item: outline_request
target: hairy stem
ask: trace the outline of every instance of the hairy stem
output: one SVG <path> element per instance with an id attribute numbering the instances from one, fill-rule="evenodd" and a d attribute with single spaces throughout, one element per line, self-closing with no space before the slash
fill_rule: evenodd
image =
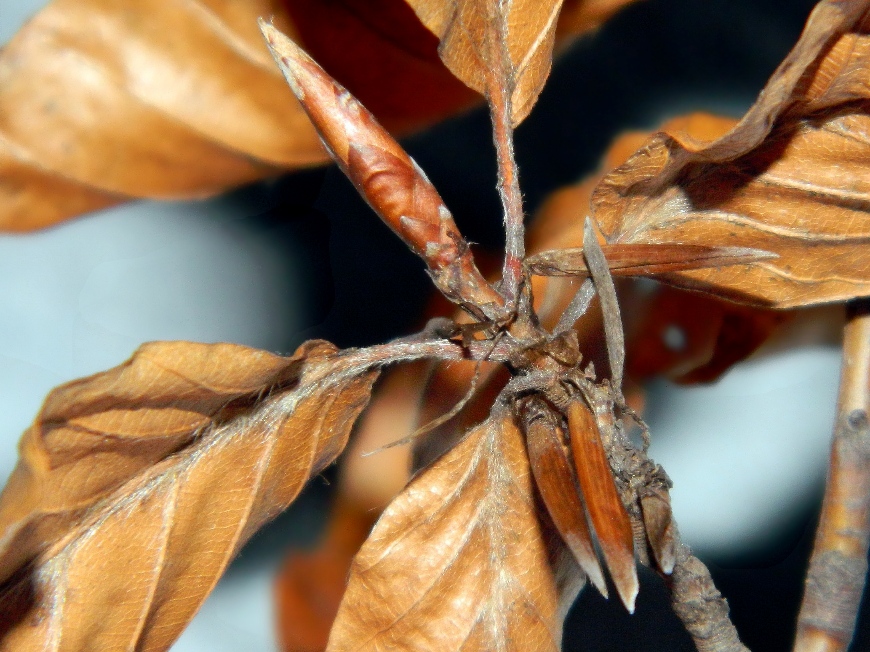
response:
<path id="1" fill-rule="evenodd" d="M 822 512 L 807 576 L 804 596 L 798 622 L 794 652 L 833 652 L 846 650 L 851 640 L 868 569 L 867 558 L 870 535 L 870 426 L 867 419 L 870 406 L 870 299 L 852 301 L 847 308 L 847 321 L 844 333 L 843 357 L 837 414 Z"/>
<path id="2" fill-rule="evenodd" d="M 524 238 L 525 240 L 522 198 L 518 177 L 518 171 L 514 155 L 511 94 L 512 86 L 505 84 L 498 87 L 490 97 L 490 102 L 498 166 L 498 189 L 502 201 L 505 229 L 505 254 L 501 292 L 506 302 L 506 308 L 509 313 L 516 311 L 520 286 L 524 275 L 523 260 L 525 255 Z"/>

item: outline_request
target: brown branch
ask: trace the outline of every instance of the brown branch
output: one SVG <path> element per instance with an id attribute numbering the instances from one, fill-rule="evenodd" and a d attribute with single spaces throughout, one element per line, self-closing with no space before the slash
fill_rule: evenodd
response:
<path id="1" fill-rule="evenodd" d="M 672 607 L 692 638 L 699 652 L 749 652 L 748 648 L 740 642 L 737 632 L 729 617 L 729 608 L 726 600 L 716 588 L 706 566 L 697 558 L 693 556 L 690 549 L 684 544 L 680 543 L 677 535 L 676 561 L 669 579 L 671 594 Z"/>
<path id="2" fill-rule="evenodd" d="M 860 299 L 848 304 L 836 425 L 834 430 L 830 463 L 823 507 L 806 581 L 805 593 L 798 622 L 794 652 L 833 652 L 846 650 L 852 637 L 868 569 L 867 558 L 870 535 L 870 427 L 867 422 L 870 405 L 870 299 Z"/>

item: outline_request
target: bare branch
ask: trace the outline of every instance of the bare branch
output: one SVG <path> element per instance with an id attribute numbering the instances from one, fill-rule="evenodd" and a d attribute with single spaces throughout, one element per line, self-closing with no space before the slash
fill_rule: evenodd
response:
<path id="1" fill-rule="evenodd" d="M 867 557 L 870 540 L 870 426 L 867 419 L 870 406 L 870 299 L 860 299 L 849 304 L 847 322 L 844 333 L 844 344 L 837 417 L 833 438 L 830 464 L 822 512 L 806 582 L 805 593 L 798 623 L 795 652 L 832 652 L 846 650 L 852 637 L 868 569 Z"/>
<path id="2" fill-rule="evenodd" d="M 689 547 L 680 542 L 676 535 L 677 547 L 676 561 L 670 578 L 671 598 L 674 611 L 683 623 L 694 642 L 699 652 L 749 652 L 748 648 L 740 642 L 737 632 L 730 620 L 728 603 L 714 585 L 708 569 L 698 558 L 693 556 Z"/>

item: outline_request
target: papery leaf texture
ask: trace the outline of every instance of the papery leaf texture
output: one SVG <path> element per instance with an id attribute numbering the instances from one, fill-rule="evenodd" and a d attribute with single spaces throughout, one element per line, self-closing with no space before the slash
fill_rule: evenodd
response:
<path id="1" fill-rule="evenodd" d="M 237 345 L 160 342 L 143 345 L 129 362 L 112 370 L 62 386 L 50 394 L 40 414 L 21 442 L 21 459 L 0 500 L 0 524 L 3 534 L 0 565 L 4 582 L 0 588 L 0 650 L 165 650 L 178 637 L 238 550 L 256 530 L 290 504 L 310 477 L 332 462 L 346 444 L 352 424 L 367 402 L 377 373 L 371 363 L 340 352 L 324 341 L 311 341 L 287 358 Z"/>
<path id="2" fill-rule="evenodd" d="M 446 650 L 560 650 L 562 621 L 584 578 L 548 520 L 542 518 L 534 493 L 523 435 L 509 414 L 496 414 L 467 434 L 461 442 L 418 475 L 384 512 L 352 565 L 350 580 L 327 649 L 332 652 L 395 649 Z"/>
<path id="3" fill-rule="evenodd" d="M 0 52 L 0 200 L 0 230 L 27 230 L 46 226 L 72 216 L 132 198 L 178 199 L 208 196 L 249 181 L 328 159 L 311 124 L 285 85 L 257 29 L 257 17 L 270 17 L 328 64 L 341 81 L 371 105 L 388 127 L 403 130 L 421 127 L 476 101 L 476 96 L 449 74 L 437 56 L 437 41 L 419 22 L 402 0 L 315 2 L 304 0 L 159 0 L 103 2 L 92 0 L 55 0 L 26 24 Z"/>
<path id="4" fill-rule="evenodd" d="M 562 0 L 510 0 L 506 2 L 495 0 L 407 0 L 424 24 L 441 39 L 440 51 L 442 59 L 450 70 L 470 87 L 484 95 L 490 95 L 501 86 L 506 86 L 511 92 L 512 120 L 516 125 L 526 117 L 534 105 L 550 71 L 554 43 Z M 601 2 L 577 0 L 566 4 L 566 19 L 562 25 L 564 30 L 583 32 L 595 27 L 612 13 L 632 0 Z"/>
<path id="5" fill-rule="evenodd" d="M 823 1 L 815 8 L 797 45 L 775 72 L 754 105 L 734 129 L 712 142 L 702 142 L 669 129 L 652 137 L 629 161 L 606 177 L 593 194 L 594 215 L 610 243 L 675 243 L 747 247 L 773 252 L 779 257 L 716 269 L 674 272 L 662 276 L 669 282 L 748 304 L 779 308 L 806 306 L 870 295 L 870 115 L 867 110 L 870 92 L 865 73 L 870 62 L 870 4 L 865 0 Z"/>
<path id="6" fill-rule="evenodd" d="M 788 319 L 788 313 L 740 305 L 714 297 L 667 286 L 656 287 L 652 293 L 635 291 L 631 285 L 621 284 L 619 288 L 623 298 L 620 307 L 626 331 L 626 372 L 629 379 L 642 380 L 655 375 L 665 375 L 684 383 L 713 381 L 733 365 L 752 353 L 773 334 L 778 326 Z M 528 240 L 532 260 L 542 251 L 574 251 L 583 243 L 583 216 L 589 212 L 591 193 L 606 173 L 623 164 L 648 138 L 648 133 L 630 132 L 617 138 L 603 159 L 602 171 L 579 183 L 556 191 L 547 199 L 530 225 Z M 533 276 L 531 280 L 536 309 L 545 326 L 551 327 L 572 296 L 580 281 L 568 278 Z M 666 131 L 685 134 L 696 139 L 712 139 L 721 136 L 734 126 L 735 120 L 703 113 L 695 113 L 669 120 L 663 127 Z M 578 324 L 587 354 L 594 354 L 595 325 L 588 318 Z M 667 337 L 673 332 L 680 338 L 675 345 Z M 612 246 L 603 245 L 606 253 Z"/>
<path id="7" fill-rule="evenodd" d="M 245 183 L 329 159 L 308 119 L 283 82 L 257 29 L 257 18 L 267 18 L 302 45 L 373 112 L 388 129 L 406 134 L 479 102 L 479 96 L 452 75 L 437 56 L 438 39 L 422 25 L 404 0 L 116 0 L 54 0 L 29 21 L 0 51 L 0 231 L 26 231 L 46 227 L 72 217 L 135 198 L 178 199 L 208 197 Z M 577 2 L 559 31 L 562 40 L 601 23 L 619 2 Z"/>

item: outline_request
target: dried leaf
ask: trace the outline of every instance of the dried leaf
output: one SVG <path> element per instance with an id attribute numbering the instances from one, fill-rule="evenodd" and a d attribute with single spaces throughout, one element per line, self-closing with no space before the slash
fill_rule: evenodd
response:
<path id="1" fill-rule="evenodd" d="M 440 54 L 447 67 L 460 79 L 473 89 L 490 98 L 507 89 L 512 107 L 511 118 L 514 125 L 519 123 L 528 115 L 538 96 L 550 71 L 557 19 L 563 0 L 548 0 L 540 1 L 516 0 L 506 3 L 495 0 L 407 0 L 422 22 L 441 39 Z"/>
<path id="2" fill-rule="evenodd" d="M 634 557 L 634 539 L 630 520 L 614 484 L 612 473 L 595 419 L 588 406 L 580 400 L 573 400 L 570 405 L 567 413 L 571 445 L 578 479 L 591 522 L 607 566 L 622 601 L 629 612 L 633 613 L 639 587 Z"/>
<path id="3" fill-rule="evenodd" d="M 47 226 L 72 216 L 135 197 L 168 199 L 207 196 L 266 175 L 327 160 L 317 135 L 277 71 L 257 29 L 257 17 L 270 17 L 286 31 L 300 35 L 305 45 L 330 64 L 343 83 L 371 103 L 388 127 L 406 129 L 433 121 L 475 101 L 475 96 L 449 74 L 437 57 L 437 42 L 401 0 L 345 0 L 323 4 L 306 0 L 200 1 L 158 0 L 103 2 L 92 0 L 55 0 L 30 21 L 0 52 L 0 229 L 27 230 Z"/>
<path id="4" fill-rule="evenodd" d="M 775 254 L 747 248 L 676 244 L 604 244 L 600 245 L 612 276 L 637 276 L 648 277 L 667 272 L 725 266 L 775 258 Z M 589 270 L 586 264 L 582 248 L 567 248 L 544 251 L 526 258 L 525 264 L 530 273 L 548 276 L 568 276 L 589 277 Z"/>
<path id="5" fill-rule="evenodd" d="M 864 79 L 870 60 L 870 20 L 867 1 L 825 1 L 816 7 L 799 42 L 771 78 L 754 106 L 731 132 L 712 142 L 702 143 L 679 133 L 658 133 L 624 165 L 607 176 L 593 195 L 594 215 L 610 243 L 678 243 L 749 247 L 775 252 L 780 258 L 726 268 L 672 273 L 665 277 L 670 282 L 754 305 L 784 308 L 836 301 L 870 294 L 870 215 L 869 211 L 870 117 L 867 112 L 868 87 Z"/>
<path id="6" fill-rule="evenodd" d="M 657 375 L 666 376 L 677 382 L 686 384 L 709 382 L 715 380 L 735 364 L 747 358 L 771 337 L 782 325 L 793 317 L 793 313 L 743 306 L 711 297 L 662 285 L 651 297 L 639 297 L 645 304 L 634 308 L 638 314 L 627 337 L 627 374 L 639 382 Z"/>
<path id="7" fill-rule="evenodd" d="M 563 614 L 579 588 L 577 572 L 562 574 L 567 552 L 556 535 L 542 528 L 532 489 L 528 458 L 521 432 L 509 416 L 494 416 L 468 434 L 464 440 L 411 482 L 402 494 L 387 508 L 355 560 L 348 588 L 332 633 L 328 650 L 418 649 L 423 650 L 560 650 Z"/>
<path id="8" fill-rule="evenodd" d="M 334 459 L 345 445 L 354 420 L 366 403 L 377 372 L 351 355 L 342 356 L 327 342 L 310 342 L 289 359 L 237 346 L 163 342 L 146 345 L 124 366 L 57 389 L 22 443 L 22 461 L 2 497 L 5 550 L 0 566 L 7 581 L 0 591 L 0 609 L 17 615 L 5 623 L 0 649 L 37 650 L 121 649 L 165 650 L 184 628 L 236 552 L 255 531 L 291 503 L 307 480 Z"/>
<path id="9" fill-rule="evenodd" d="M 659 287 L 654 294 L 636 291 L 630 285 L 620 285 L 621 310 L 626 330 L 626 376 L 639 380 L 662 374 L 682 383 L 710 382 L 752 353 L 774 333 L 778 326 L 790 318 L 789 313 L 743 306 L 700 294 L 665 286 Z M 530 258 L 531 262 L 540 261 L 543 266 L 549 265 L 547 251 L 569 252 L 565 256 L 570 264 L 580 263 L 573 251 L 582 257 L 583 222 L 579 217 L 588 212 L 591 192 L 604 174 L 600 173 L 578 184 L 561 189 L 549 197 L 532 223 L 529 233 L 529 250 L 545 252 Z M 577 286 L 576 282 L 563 278 L 533 276 L 532 281 L 537 310 L 548 327 L 554 315 L 561 314 Z M 670 132 L 680 132 L 694 138 L 712 139 L 724 134 L 735 124 L 734 120 L 697 112 L 671 120 L 663 127 Z M 647 134 L 631 132 L 619 137 L 608 150 L 602 166 L 605 172 L 622 163 L 647 140 Z M 622 258 L 630 255 L 632 264 L 640 262 L 633 255 L 624 253 L 663 245 L 601 244 L 612 272 Z M 687 245 L 670 243 L 664 248 L 677 252 Z M 585 320 L 578 327 L 589 329 L 594 325 Z M 678 335 L 678 342 L 672 342 L 668 335 Z M 580 338 L 591 343 L 591 334 Z M 715 251 L 729 251 L 726 247 Z"/>

